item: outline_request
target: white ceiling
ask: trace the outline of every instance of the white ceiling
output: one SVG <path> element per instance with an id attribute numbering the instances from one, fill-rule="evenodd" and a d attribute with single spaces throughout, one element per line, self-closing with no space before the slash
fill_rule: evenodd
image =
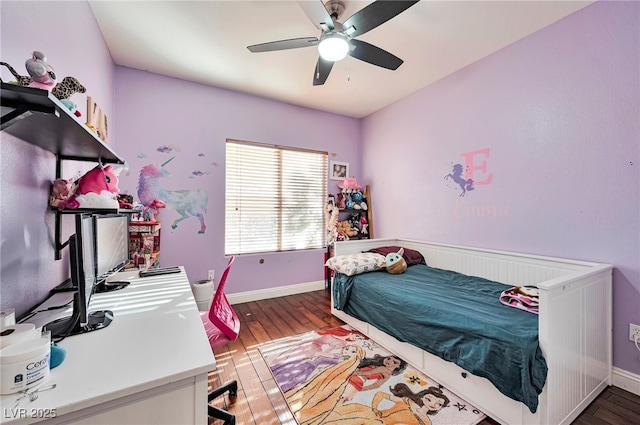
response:
<path id="1" fill-rule="evenodd" d="M 201 83 L 358 118 L 363 117 L 464 67 L 588 5 L 593 1 L 479 1 L 437 1 L 423 0 L 389 21 L 357 38 L 377 46 L 403 59 L 404 63 L 394 72 L 351 58 L 336 63 L 324 85 L 313 87 L 312 83 L 318 48 L 312 47 L 274 52 L 250 53 L 245 46 L 272 41 L 300 37 L 319 37 L 319 32 L 296 1 L 112 1 L 90 0 L 90 4 L 115 63 L 120 65 Z M 347 8 L 339 20 L 343 21 L 372 1 L 344 0 Z"/>

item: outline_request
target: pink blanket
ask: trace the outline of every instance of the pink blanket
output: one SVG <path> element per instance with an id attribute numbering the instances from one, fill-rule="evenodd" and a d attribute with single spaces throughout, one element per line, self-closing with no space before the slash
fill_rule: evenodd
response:
<path id="1" fill-rule="evenodd" d="M 504 304 L 536 314 L 538 314 L 539 300 L 538 296 L 539 292 L 538 288 L 526 286 L 516 286 L 502 292 L 500 296 L 500 302 Z"/>

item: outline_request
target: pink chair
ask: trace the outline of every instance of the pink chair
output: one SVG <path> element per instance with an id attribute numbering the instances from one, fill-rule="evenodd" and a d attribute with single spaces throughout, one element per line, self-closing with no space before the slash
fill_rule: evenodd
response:
<path id="1" fill-rule="evenodd" d="M 237 339 L 240 327 L 240 323 L 238 318 L 227 298 L 223 291 L 229 271 L 234 260 L 234 256 L 231 256 L 219 282 L 210 307 L 209 311 L 200 313 L 212 350 L 216 349 L 223 346 L 229 342 Z M 208 394 L 208 403 L 228 391 L 230 398 L 235 398 L 237 394 L 237 381 L 233 380 L 215 389 Z M 214 418 L 223 420 L 225 425 L 235 425 L 235 415 L 209 404 L 208 407 L 208 415 Z"/>

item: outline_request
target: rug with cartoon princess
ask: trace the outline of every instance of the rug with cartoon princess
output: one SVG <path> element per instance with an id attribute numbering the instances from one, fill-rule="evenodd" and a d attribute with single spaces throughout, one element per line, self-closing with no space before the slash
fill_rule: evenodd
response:
<path id="1" fill-rule="evenodd" d="M 315 331 L 273 342 L 260 347 L 260 351 L 286 399 L 291 412 L 300 425 L 389 425 L 393 424 L 420 425 L 474 425 L 484 419 L 486 415 L 382 347 L 355 329 L 346 325 L 326 330 Z"/>

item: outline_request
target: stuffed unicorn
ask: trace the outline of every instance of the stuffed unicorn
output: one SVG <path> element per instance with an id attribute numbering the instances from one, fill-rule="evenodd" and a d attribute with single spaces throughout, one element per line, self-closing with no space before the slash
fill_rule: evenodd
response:
<path id="1" fill-rule="evenodd" d="M 61 201 L 58 205 L 58 209 L 76 209 L 80 208 L 95 209 L 119 209 L 118 194 L 118 175 L 122 169 L 114 170 L 111 165 L 104 166 L 98 165 L 80 178 L 77 182 L 75 192 L 68 199 Z"/>

